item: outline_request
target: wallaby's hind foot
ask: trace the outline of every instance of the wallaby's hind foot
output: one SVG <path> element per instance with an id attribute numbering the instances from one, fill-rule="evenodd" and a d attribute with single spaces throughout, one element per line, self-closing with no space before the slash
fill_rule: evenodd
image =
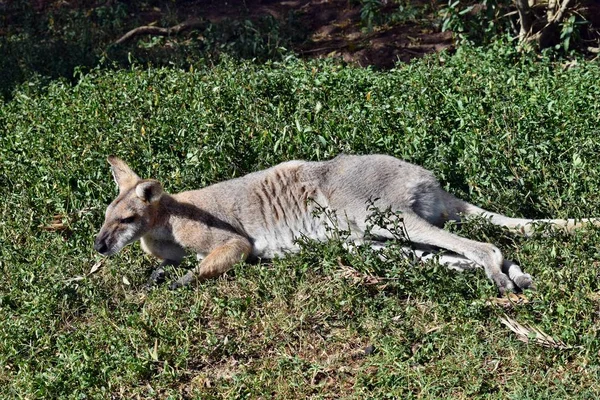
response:
<path id="1" fill-rule="evenodd" d="M 534 284 L 531 275 L 527 274 L 523 274 L 514 280 L 514 283 L 521 289 L 534 289 Z"/>
<path id="2" fill-rule="evenodd" d="M 511 281 L 509 277 L 502 273 L 494 274 L 491 278 L 496 285 L 500 294 L 503 295 L 508 292 L 515 292 L 515 284 Z"/>
<path id="3" fill-rule="evenodd" d="M 519 290 L 528 289 L 533 289 L 534 284 L 531 275 L 522 272 L 520 266 L 513 261 L 508 260 L 504 260 L 502 267 L 502 272 L 509 277 Z"/>
<path id="4" fill-rule="evenodd" d="M 500 293 L 503 294 L 509 291 L 520 291 L 526 289 L 534 289 L 534 284 L 531 275 L 522 272 L 520 268 L 515 262 L 508 260 L 504 260 L 501 273 L 497 274 L 495 278 L 491 278 L 498 287 Z M 426 250 L 405 248 L 407 255 L 412 252 L 422 263 L 431 260 L 450 269 L 461 272 L 476 269 L 483 268 L 483 266 L 462 255 L 443 253 L 439 254 L 435 249 L 428 249 Z"/>

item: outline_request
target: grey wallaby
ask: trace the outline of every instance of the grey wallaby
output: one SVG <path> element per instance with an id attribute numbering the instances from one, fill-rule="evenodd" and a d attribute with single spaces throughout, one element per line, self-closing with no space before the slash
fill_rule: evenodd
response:
<path id="1" fill-rule="evenodd" d="M 442 189 L 433 174 L 422 167 L 385 155 L 341 155 L 331 160 L 321 162 L 289 161 L 270 168 L 200 189 L 172 195 L 165 193 L 159 181 L 139 178 L 123 160 L 113 156 L 108 157 L 114 178 L 119 188 L 119 195 L 107 208 L 104 223 L 95 240 L 94 248 L 103 255 L 112 255 L 128 244 L 140 239 L 143 250 L 163 260 L 162 264 L 152 275 L 153 280 L 163 277 L 165 265 L 180 263 L 187 251 L 197 253 L 200 264 L 170 286 L 174 288 L 186 285 L 195 280 L 218 276 L 249 256 L 268 258 L 299 250 L 297 239 L 301 235 L 318 240 L 328 240 L 328 219 L 314 212 L 318 206 L 336 212 L 339 228 L 350 232 L 349 241 L 360 242 L 364 239 L 370 213 L 368 205 L 400 212 L 407 236 L 419 255 L 432 258 L 423 249 L 438 248 L 453 252 L 434 257 L 441 264 L 463 269 L 480 266 L 502 292 L 532 287 L 532 277 L 522 272 L 518 265 L 505 259 L 499 249 L 491 244 L 467 239 L 441 229 L 447 221 L 457 221 L 473 215 L 481 215 L 493 223 L 527 234 L 533 231 L 535 222 L 546 222 L 570 230 L 588 223 L 599 225 L 598 219 L 574 220 L 537 220 L 513 218 L 487 211 L 459 199 Z M 374 246 L 394 238 L 388 229 L 375 227 L 369 230 L 369 240 Z"/>

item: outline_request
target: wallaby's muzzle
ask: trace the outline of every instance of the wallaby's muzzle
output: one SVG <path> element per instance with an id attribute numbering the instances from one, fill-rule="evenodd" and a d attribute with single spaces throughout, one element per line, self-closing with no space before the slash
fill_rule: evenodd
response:
<path id="1" fill-rule="evenodd" d="M 109 248 L 109 247 L 106 242 L 106 233 L 100 232 L 97 236 L 94 243 L 94 249 L 101 254 L 106 255 L 107 255 Z"/>

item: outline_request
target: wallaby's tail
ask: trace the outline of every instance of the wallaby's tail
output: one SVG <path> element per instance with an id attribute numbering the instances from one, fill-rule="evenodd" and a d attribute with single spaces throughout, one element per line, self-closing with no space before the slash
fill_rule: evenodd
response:
<path id="1" fill-rule="evenodd" d="M 559 229 L 563 229 L 568 232 L 582 228 L 591 225 L 600 227 L 600 218 L 565 219 L 535 219 L 513 218 L 491 212 L 465 202 L 463 212 L 466 216 L 473 215 L 478 215 L 489 219 L 492 224 L 506 227 L 511 230 L 522 234 L 526 236 L 531 236 L 535 230 L 536 223 L 543 223 L 550 224 Z"/>

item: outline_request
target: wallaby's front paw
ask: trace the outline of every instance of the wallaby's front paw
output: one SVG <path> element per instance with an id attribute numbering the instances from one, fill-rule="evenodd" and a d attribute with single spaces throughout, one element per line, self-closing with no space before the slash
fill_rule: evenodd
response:
<path id="1" fill-rule="evenodd" d="M 150 291 L 154 289 L 165 281 L 165 272 L 163 268 L 161 267 L 156 268 L 158 269 L 153 270 L 145 285 L 143 287 L 144 290 L 149 292 Z"/>
<path id="2" fill-rule="evenodd" d="M 183 286 L 182 285 L 177 279 L 177 281 L 173 281 L 169 286 L 169 290 L 175 290 Z"/>
<path id="3" fill-rule="evenodd" d="M 189 272 L 179 279 L 173 282 L 169 285 L 169 289 L 172 290 L 178 289 L 178 288 L 186 286 L 193 282 L 194 278 L 194 275 L 192 271 L 189 271 Z"/>
<path id="4" fill-rule="evenodd" d="M 162 284 L 165 280 L 165 272 L 163 268 L 159 267 L 153 271 L 148 281 L 148 286 L 154 285 L 158 285 Z"/>

